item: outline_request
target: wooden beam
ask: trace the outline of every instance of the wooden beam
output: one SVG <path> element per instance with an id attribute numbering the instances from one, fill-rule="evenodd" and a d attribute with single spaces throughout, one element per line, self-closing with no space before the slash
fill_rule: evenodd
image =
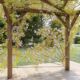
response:
<path id="1" fill-rule="evenodd" d="M 67 23 L 66 22 L 62 17 L 60 14 L 56 14 L 55 12 L 56 17 L 61 21 L 65 28 L 66 26 L 67 28 Z M 65 16 L 64 15 L 64 17 L 65 17 Z"/>
<path id="2" fill-rule="evenodd" d="M 8 71 L 8 79 L 11 79 L 12 77 L 12 22 L 9 11 L 5 5 L 3 4 L 5 3 L 1 3 L 3 7 L 5 15 L 4 15 L 6 19 L 7 25 L 8 39 L 7 37 L 8 43 L 7 45 L 8 49 L 8 58 L 7 56 L 8 63 L 7 68 L 8 66 L 7 70 L 8 69 L 7 73 Z M 3 0 L 1 1 L 5 2 Z"/>
<path id="3" fill-rule="evenodd" d="M 72 29 L 74 25 L 77 20 L 78 16 L 79 16 L 80 12 L 77 12 L 74 16 L 74 17 L 71 23 L 71 28 L 69 29 Z"/>
<path id="4" fill-rule="evenodd" d="M 48 0 L 39 0 L 49 5 L 49 6 L 53 6 L 52 7 L 57 9 L 58 10 L 67 14 L 63 9 L 64 8 L 59 7 L 56 5 L 52 3 Z"/>
<path id="5" fill-rule="evenodd" d="M 5 2 L 2 0 L 0 0 L 0 3 L 3 4 Z"/>
<path id="6" fill-rule="evenodd" d="M 41 13 L 51 15 L 56 14 L 54 13 L 61 15 L 62 16 L 67 15 L 63 12 L 55 11 L 50 11 L 52 10 L 48 11 L 50 10 L 40 9 L 28 8 L 16 8 L 13 10 L 21 14 L 22 14 L 26 13 L 24 14 L 29 13 Z"/>
<path id="7" fill-rule="evenodd" d="M 64 0 L 64 5 L 60 8 L 65 8 L 65 7 L 67 4 L 69 0 Z"/>
<path id="8" fill-rule="evenodd" d="M 70 28 L 69 30 L 70 26 L 70 16 L 68 16 L 70 15 L 66 16 L 66 20 L 67 26 L 65 29 L 65 46 L 64 59 L 65 63 L 64 61 L 65 65 L 65 70 L 68 71 L 70 70 L 70 43 L 69 39 L 70 35 Z"/>
<path id="9" fill-rule="evenodd" d="M 68 15 L 64 16 L 65 18 L 65 20 L 61 18 L 61 15 L 55 14 L 57 17 L 62 23 L 65 27 L 65 39 L 64 37 L 65 42 L 65 46 L 64 59 L 65 66 L 65 70 L 68 71 L 70 70 L 70 44 L 69 40 L 70 32 L 70 25 L 71 27 L 70 22 L 70 16 Z"/>
<path id="10" fill-rule="evenodd" d="M 12 77 L 12 26 L 9 24 L 7 28 L 8 36 L 8 46 L 7 44 L 8 48 L 8 58 L 7 56 L 8 60 L 8 67 L 7 65 L 8 69 L 8 79 L 11 79 Z"/>
<path id="11" fill-rule="evenodd" d="M 68 28 L 65 28 L 65 48 L 64 57 L 64 61 L 65 65 L 63 66 L 65 66 L 65 70 L 68 71 L 70 70 L 70 48 L 69 35 Z"/>
<path id="12" fill-rule="evenodd" d="M 19 9 L 18 8 L 14 9 L 16 12 L 21 13 L 29 13 L 27 12 L 34 13 L 42 13 L 52 15 L 53 13 L 53 11 L 44 10 L 38 9 L 29 8 L 25 8 Z"/>

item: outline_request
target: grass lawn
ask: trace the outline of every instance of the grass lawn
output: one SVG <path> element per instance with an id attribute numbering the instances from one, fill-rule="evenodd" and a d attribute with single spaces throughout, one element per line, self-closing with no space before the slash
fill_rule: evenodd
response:
<path id="1" fill-rule="evenodd" d="M 16 50 L 14 48 L 13 56 L 14 55 L 15 55 L 15 59 L 13 60 L 14 66 L 16 65 L 20 66 L 18 65 L 22 65 L 27 64 L 25 65 L 33 64 L 46 63 L 54 62 L 55 59 L 54 59 L 56 55 L 53 54 L 55 53 L 54 49 L 50 48 L 52 49 L 48 49 L 38 50 L 38 51 L 35 49 L 26 49 L 28 50 L 24 49 Z M 17 54 L 14 53 L 15 52 L 17 51 Z M 56 56 L 56 58 L 57 58 L 57 57 Z"/>
<path id="2" fill-rule="evenodd" d="M 71 60 L 76 62 L 80 63 L 80 44 L 72 44 L 71 47 L 71 52 L 70 50 L 71 55 L 69 56 L 71 56 Z"/>
<path id="3" fill-rule="evenodd" d="M 32 49 L 19 49 L 13 48 L 13 66 L 18 66 L 22 65 L 20 66 L 24 65 L 33 64 L 44 63 L 42 62 L 47 63 L 51 62 L 49 63 L 53 62 L 52 63 L 58 60 L 58 61 L 62 59 L 60 58 L 61 56 L 59 53 L 59 49 L 58 51 L 54 51 L 56 50 L 51 48 L 50 49 L 38 50 L 38 51 L 35 49 L 36 50 Z M 72 61 L 74 61 L 80 63 L 80 44 L 72 44 L 71 47 L 70 54 L 71 52 L 70 56 Z M 1 50 L 0 51 L 0 67 L 3 67 L 7 65 L 6 61 L 7 63 L 7 50 L 5 49 Z"/>

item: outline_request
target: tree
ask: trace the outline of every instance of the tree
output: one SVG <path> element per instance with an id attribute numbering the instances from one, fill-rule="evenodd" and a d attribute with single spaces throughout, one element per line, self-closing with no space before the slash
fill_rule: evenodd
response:
<path id="1" fill-rule="evenodd" d="M 41 35 L 37 35 L 38 29 L 42 28 L 43 26 L 43 20 L 42 15 L 34 15 L 36 16 L 32 16 L 30 19 L 26 20 L 28 26 L 26 26 L 24 27 L 28 29 L 24 29 L 24 34 L 25 36 L 21 38 L 23 45 L 26 46 L 27 45 L 28 47 L 30 42 L 34 47 L 34 43 L 38 43 L 41 42 Z"/>

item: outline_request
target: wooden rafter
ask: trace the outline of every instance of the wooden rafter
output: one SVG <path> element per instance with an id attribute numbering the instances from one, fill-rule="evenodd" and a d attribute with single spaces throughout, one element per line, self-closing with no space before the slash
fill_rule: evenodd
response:
<path id="1" fill-rule="evenodd" d="M 72 29 L 74 25 L 77 20 L 78 17 L 80 13 L 80 11 L 78 11 L 74 16 L 74 17 L 71 23 L 71 28 L 69 29 Z"/>
<path id="2" fill-rule="evenodd" d="M 5 2 L 2 0 L 0 0 L 1 5 L 3 3 Z"/>
<path id="3" fill-rule="evenodd" d="M 51 11 L 40 9 L 28 8 L 20 8 L 22 9 L 15 8 L 14 10 L 19 13 L 20 13 L 21 16 L 20 17 L 17 22 L 13 24 L 13 25 L 17 25 L 19 23 L 16 23 L 22 20 L 24 16 L 28 13 L 41 13 L 51 15 L 55 14 L 63 16 L 66 16 L 65 13 L 61 12 Z"/>
<path id="4" fill-rule="evenodd" d="M 67 27 L 67 23 L 66 22 L 62 17 L 60 14 L 56 14 L 55 12 L 56 17 L 60 20 L 65 27 Z M 66 17 L 66 15 L 63 16 Z"/>
<path id="5" fill-rule="evenodd" d="M 48 0 L 39 0 L 55 8 L 60 11 L 65 13 L 66 14 L 67 14 L 64 10 L 56 5 L 55 5 Z"/>
<path id="6" fill-rule="evenodd" d="M 63 4 L 62 9 L 63 7 L 64 9 L 67 4 L 69 0 L 64 0 L 64 6 Z"/>
<path id="7" fill-rule="evenodd" d="M 51 11 L 43 9 L 39 9 L 29 8 L 23 8 L 19 9 L 17 8 L 13 10 L 17 11 L 15 12 L 22 13 L 29 13 L 27 12 L 34 13 L 42 13 L 52 15 L 55 13 L 60 14 L 62 16 L 67 15 L 63 12 L 55 11 Z"/>

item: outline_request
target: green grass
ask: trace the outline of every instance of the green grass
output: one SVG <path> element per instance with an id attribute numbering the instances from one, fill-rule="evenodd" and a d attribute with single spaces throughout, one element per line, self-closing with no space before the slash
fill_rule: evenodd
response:
<path id="1" fill-rule="evenodd" d="M 71 60 L 76 62 L 80 63 L 80 44 L 72 44 L 71 46 L 70 57 L 71 55 Z"/>
<path id="2" fill-rule="evenodd" d="M 55 54 L 54 49 L 44 49 L 39 51 L 34 49 L 19 49 L 21 50 L 17 50 L 17 51 L 16 57 L 13 61 L 13 62 L 15 65 L 13 66 L 18 65 L 16 66 L 23 65 L 36 64 L 42 63 L 45 62 L 43 63 L 50 62 L 52 61 L 50 59 L 53 57 L 54 57 L 54 52 Z M 15 53 L 16 51 L 16 50 L 14 51 Z M 19 53 L 19 54 L 18 55 L 18 53 Z"/>
<path id="3" fill-rule="evenodd" d="M 32 64 L 47 63 L 52 62 L 53 64 L 53 62 L 61 60 L 62 59 L 58 59 L 60 58 L 60 54 L 58 54 L 59 52 L 59 50 L 57 54 L 55 50 L 56 49 L 51 48 L 45 49 L 40 50 L 42 49 L 39 50 L 35 49 L 21 49 L 13 48 L 13 65 L 14 67 L 17 66 L 27 65 Z M 72 44 L 71 47 L 70 54 L 71 60 L 76 62 L 80 63 L 80 44 Z M 2 48 L 4 49 L 0 50 L 0 67 L 5 67 L 7 64 L 7 49 L 6 48 Z"/>
<path id="4" fill-rule="evenodd" d="M 21 49 L 13 48 L 13 65 L 14 67 L 17 66 L 27 65 L 32 64 L 37 64 L 41 63 L 45 62 L 44 63 L 48 62 L 52 62 L 54 61 L 50 59 L 56 56 L 53 54 L 55 53 L 54 49 L 50 48 L 52 49 L 44 49 L 40 50 L 42 49 L 39 50 L 27 48 L 28 49 Z M 3 67 L 7 65 L 7 50 L 5 49 L 0 50 L 2 51 L 0 57 L 0 67 Z M 6 53 L 6 54 L 5 55 L 5 53 Z"/>

